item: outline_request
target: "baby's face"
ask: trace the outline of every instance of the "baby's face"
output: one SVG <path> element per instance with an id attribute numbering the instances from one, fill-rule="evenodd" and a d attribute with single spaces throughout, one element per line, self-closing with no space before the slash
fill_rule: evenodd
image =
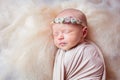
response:
<path id="1" fill-rule="evenodd" d="M 64 50 L 68 50 L 74 47 L 78 44 L 83 40 L 83 33 L 82 29 L 83 31 L 82 26 L 78 25 L 80 26 L 76 25 L 70 24 L 55 24 L 52 26 L 53 32 L 54 42 L 57 47 L 63 49 Z"/>
<path id="2" fill-rule="evenodd" d="M 68 50 L 74 47 L 79 44 L 83 41 L 87 34 L 87 23 L 85 15 L 80 11 L 75 9 L 68 9 L 64 10 L 58 14 L 53 22 L 54 24 L 52 26 L 54 41 L 55 45 L 59 48 L 63 49 L 64 50 Z"/>

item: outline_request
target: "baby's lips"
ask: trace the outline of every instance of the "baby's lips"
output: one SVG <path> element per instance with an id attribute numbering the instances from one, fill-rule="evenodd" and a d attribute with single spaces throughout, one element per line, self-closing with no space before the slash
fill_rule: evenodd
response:
<path id="1" fill-rule="evenodd" d="M 58 44 L 62 46 L 63 46 L 67 43 L 62 42 L 60 43 Z"/>

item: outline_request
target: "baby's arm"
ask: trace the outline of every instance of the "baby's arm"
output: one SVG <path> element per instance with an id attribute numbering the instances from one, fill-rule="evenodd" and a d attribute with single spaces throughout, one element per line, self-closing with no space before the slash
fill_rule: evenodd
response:
<path id="1" fill-rule="evenodd" d="M 71 59 L 70 63 L 72 66 L 68 68 L 67 64 L 66 67 L 67 65 L 66 70 L 67 70 L 69 71 L 65 73 L 69 73 L 69 75 L 66 74 L 67 78 L 66 76 L 66 80 L 102 80 L 102 77 L 104 69 L 104 64 L 99 54 L 99 50 L 98 52 L 97 49 L 95 47 L 91 46 L 86 46 L 81 53 L 77 53 L 73 59 Z"/>

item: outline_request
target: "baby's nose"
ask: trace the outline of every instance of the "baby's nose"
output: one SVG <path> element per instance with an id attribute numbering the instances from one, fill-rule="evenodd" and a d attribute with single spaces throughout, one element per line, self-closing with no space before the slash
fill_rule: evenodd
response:
<path id="1" fill-rule="evenodd" d="M 59 40 L 65 39 L 64 38 L 63 34 L 59 34 L 58 39 Z"/>

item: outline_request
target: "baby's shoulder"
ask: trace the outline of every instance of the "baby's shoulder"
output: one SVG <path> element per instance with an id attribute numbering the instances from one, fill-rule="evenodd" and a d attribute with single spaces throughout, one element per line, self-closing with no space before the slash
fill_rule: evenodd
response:
<path id="1" fill-rule="evenodd" d="M 83 55 L 88 57 L 91 58 L 96 56 L 100 56 L 101 51 L 100 50 L 98 46 L 94 44 L 88 43 L 90 44 L 86 44 L 84 47 L 83 51 Z"/>
<path id="2" fill-rule="evenodd" d="M 93 44 L 89 42 L 85 42 L 83 43 L 79 45 L 78 44 L 78 48 L 86 51 L 90 51 L 97 50 L 96 47 L 95 43 L 93 46 Z"/>

